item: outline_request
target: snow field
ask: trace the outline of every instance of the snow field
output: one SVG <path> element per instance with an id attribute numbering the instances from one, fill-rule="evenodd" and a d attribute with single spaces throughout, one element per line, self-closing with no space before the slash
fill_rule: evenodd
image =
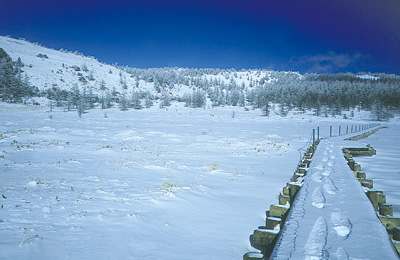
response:
<path id="1" fill-rule="evenodd" d="M 377 151 L 376 155 L 369 157 L 355 157 L 355 161 L 361 165 L 362 171 L 366 173 L 367 178 L 374 180 L 374 189 L 383 191 L 386 196 L 387 203 L 393 205 L 394 209 L 394 217 L 400 217 L 400 197 L 399 184 L 397 181 L 400 177 L 400 155 L 398 151 L 398 148 L 400 144 L 400 137 L 399 139 L 400 128 L 398 124 L 393 124 L 386 128 L 380 130 L 362 141 L 369 144 Z"/>
<path id="2" fill-rule="evenodd" d="M 137 111 L 93 110 L 79 118 L 76 112 L 48 112 L 44 110 L 22 111 L 15 109 L 1 114 L 0 161 L 1 180 L 0 193 L 4 195 L 1 201 L 0 217 L 1 221 L 0 258 L 10 256 L 14 259 L 37 258 L 69 259 L 73 258 L 98 259 L 120 258 L 130 259 L 162 257 L 168 259 L 184 258 L 193 255 L 193 259 L 203 259 L 218 255 L 223 259 L 240 258 L 250 245 L 249 236 L 255 223 L 262 223 L 265 216 L 265 204 L 275 199 L 278 189 L 295 168 L 299 149 L 308 141 L 309 122 L 301 119 L 294 123 L 300 127 L 294 131 L 290 128 L 294 119 L 267 119 L 259 115 L 258 111 L 244 111 L 236 108 L 218 109 L 188 109 L 177 105 L 164 110 L 150 109 Z M 231 113 L 235 109 L 235 118 Z"/>
<path id="3" fill-rule="evenodd" d="M 349 122 L 341 119 L 327 118 L 319 120 L 307 114 L 293 115 L 283 118 L 272 114 L 270 118 L 260 117 L 260 111 L 245 111 L 241 108 L 189 109 L 177 103 L 166 109 L 151 108 L 137 111 L 93 110 L 79 118 L 76 112 L 69 112 L 20 109 L 14 106 L 9 111 L 6 107 L 0 111 L 0 168 L 1 176 L 0 191 L 2 195 L 0 213 L 0 258 L 31 259 L 155 259 L 240 259 L 245 252 L 254 251 L 248 239 L 255 227 L 265 224 L 267 205 L 276 203 L 277 195 L 295 170 L 302 149 L 309 145 L 311 130 L 318 124 L 322 129 Z M 319 172 L 325 203 L 323 210 L 328 207 L 329 195 L 341 193 L 336 183 L 327 179 L 334 171 L 321 163 Z M 331 218 L 338 219 L 335 226 L 343 239 L 347 225 L 341 216 L 324 216 L 327 227 L 331 225 Z M 320 192 L 316 192 L 316 203 L 321 203 Z M 329 162 L 335 158 L 328 156 Z"/>

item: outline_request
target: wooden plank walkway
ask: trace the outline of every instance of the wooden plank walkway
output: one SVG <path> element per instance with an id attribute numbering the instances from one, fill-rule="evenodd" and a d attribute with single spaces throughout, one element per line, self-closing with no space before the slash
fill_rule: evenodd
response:
<path id="1" fill-rule="evenodd" d="M 304 177 L 303 185 L 296 197 L 279 238 L 270 259 L 398 259 L 398 255 L 389 237 L 359 181 L 355 178 L 343 155 L 342 148 L 349 146 L 349 142 L 343 141 L 339 138 L 322 139 L 315 152 L 314 156 L 307 173 Z"/>

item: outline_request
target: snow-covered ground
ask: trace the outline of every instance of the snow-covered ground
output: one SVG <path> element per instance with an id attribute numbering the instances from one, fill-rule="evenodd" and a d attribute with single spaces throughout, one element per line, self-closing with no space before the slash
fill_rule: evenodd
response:
<path id="1" fill-rule="evenodd" d="M 394 205 L 394 216 L 400 217 L 400 184 L 398 181 L 400 178 L 400 155 L 399 151 L 400 143 L 400 126 L 397 124 L 389 124 L 388 127 L 380 130 L 376 133 L 363 140 L 364 143 L 369 143 L 378 153 L 372 157 L 356 157 L 355 160 L 357 163 L 361 164 L 362 170 L 366 172 L 368 178 L 374 180 L 374 189 L 381 190 L 383 191 L 387 198 L 387 203 Z"/>
<path id="2" fill-rule="evenodd" d="M 384 227 L 376 215 L 373 207 L 366 195 L 364 189 L 354 175 L 343 156 L 342 147 L 363 147 L 361 142 L 342 141 L 340 137 L 322 140 L 317 148 L 301 189 L 294 203 L 274 252 L 271 259 L 339 259 L 398 259 L 398 255 Z"/>
<path id="3" fill-rule="evenodd" d="M 320 126 L 321 136 L 328 136 L 330 124 L 336 129 L 339 124 L 343 126 L 361 122 L 331 118 L 320 118 L 305 114 L 291 115 L 283 118 L 273 114 L 268 118 L 261 116 L 259 110 L 246 111 L 242 108 L 189 109 L 175 103 L 167 109 L 150 108 L 142 110 L 120 111 L 116 109 L 104 110 L 93 110 L 79 118 L 76 112 L 48 111 L 44 109 L 31 110 L 17 106 L 6 106 L 0 109 L 0 191 L 2 195 L 0 213 L 0 259 L 235 259 L 241 259 L 244 253 L 255 250 L 250 247 L 249 237 L 257 227 L 265 224 L 265 214 L 271 204 L 277 204 L 277 196 L 295 170 L 300 156 L 301 149 L 308 146 L 313 128 Z"/>

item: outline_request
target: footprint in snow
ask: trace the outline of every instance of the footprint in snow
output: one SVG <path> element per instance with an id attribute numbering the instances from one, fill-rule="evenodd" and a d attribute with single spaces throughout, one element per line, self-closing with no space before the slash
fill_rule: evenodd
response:
<path id="1" fill-rule="evenodd" d="M 328 164 L 327 162 L 328 166 L 332 167 L 334 164 L 333 162 L 328 162 Z"/>
<path id="2" fill-rule="evenodd" d="M 327 252 L 325 248 L 327 241 L 327 227 L 325 219 L 321 216 L 316 220 L 314 224 L 306 243 L 305 248 L 304 246 L 305 252 L 305 259 L 326 259 L 327 257 Z"/>
<path id="3" fill-rule="evenodd" d="M 333 229 L 336 231 L 337 235 L 345 239 L 348 237 L 352 230 L 352 225 L 351 223 L 342 210 L 338 209 L 335 209 L 335 212 L 332 212 L 331 219 L 332 224 L 334 225 Z"/>
<path id="4" fill-rule="evenodd" d="M 322 164 L 320 164 L 314 167 L 314 168 L 318 170 L 323 170 L 324 169 L 324 165 Z"/>
<path id="5" fill-rule="evenodd" d="M 328 151 L 331 153 L 334 151 L 331 149 Z"/>
<path id="6" fill-rule="evenodd" d="M 320 172 L 318 171 L 312 174 L 311 175 L 311 179 L 316 182 L 322 182 L 322 176 Z"/>
<path id="7" fill-rule="evenodd" d="M 315 207 L 320 209 L 324 208 L 325 204 L 325 199 L 322 188 L 319 186 L 315 188 L 312 194 L 312 205 Z"/>
<path id="8" fill-rule="evenodd" d="M 325 157 L 321 160 L 324 162 L 328 161 L 328 157 Z"/>
<path id="9" fill-rule="evenodd" d="M 325 178 L 325 182 L 323 186 L 325 191 L 330 194 L 332 194 L 330 195 L 336 194 L 337 190 L 336 186 L 335 186 L 330 178 Z"/>
<path id="10" fill-rule="evenodd" d="M 336 157 L 337 156 L 333 155 L 332 154 L 331 159 L 336 159 Z"/>
<path id="11" fill-rule="evenodd" d="M 326 176 L 330 176 L 332 172 L 332 169 L 328 168 L 330 169 L 328 169 L 323 172 L 322 171 L 322 175 Z"/>

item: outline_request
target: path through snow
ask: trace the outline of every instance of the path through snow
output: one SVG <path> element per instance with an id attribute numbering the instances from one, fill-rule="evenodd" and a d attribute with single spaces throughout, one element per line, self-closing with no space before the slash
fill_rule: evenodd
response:
<path id="1" fill-rule="evenodd" d="M 342 147 L 357 144 L 342 141 L 338 138 L 322 139 L 314 155 L 313 160 L 304 181 L 303 186 L 296 199 L 287 220 L 282 234 L 270 259 L 399 259 L 390 241 L 386 231 L 379 220 L 371 204 L 364 193 L 363 189 L 347 165 L 342 153 Z"/>

